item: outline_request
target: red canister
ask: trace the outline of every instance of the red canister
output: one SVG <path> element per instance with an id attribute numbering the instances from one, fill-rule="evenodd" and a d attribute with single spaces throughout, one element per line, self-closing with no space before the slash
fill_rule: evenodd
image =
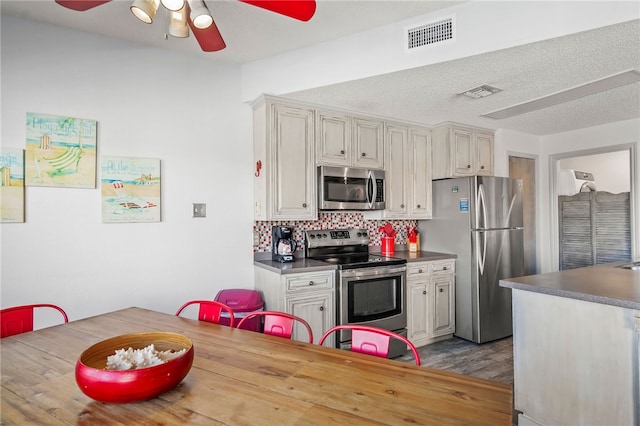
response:
<path id="1" fill-rule="evenodd" d="M 394 253 L 394 238 L 392 237 L 382 237 L 382 242 L 381 253 L 385 255 Z"/>

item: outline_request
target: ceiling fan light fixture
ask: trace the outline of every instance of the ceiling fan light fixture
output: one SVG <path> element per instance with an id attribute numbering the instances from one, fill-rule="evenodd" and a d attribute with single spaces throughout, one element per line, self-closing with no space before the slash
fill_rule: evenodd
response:
<path id="1" fill-rule="evenodd" d="M 207 28 L 212 25 L 213 19 L 208 9 L 202 0 L 189 0 L 189 4 L 191 11 L 191 20 L 194 26 L 199 29 L 203 29 Z"/>
<path id="2" fill-rule="evenodd" d="M 151 24 L 155 18 L 157 10 L 160 4 L 160 0 L 134 0 L 130 8 L 135 17 L 144 23 Z"/>
<path id="3" fill-rule="evenodd" d="M 187 11 L 187 7 L 185 5 L 183 8 L 177 11 L 169 11 L 169 34 L 174 37 L 183 38 L 189 37 L 189 31 Z"/>
<path id="4" fill-rule="evenodd" d="M 185 0 L 161 0 L 162 5 L 167 9 L 170 11 L 172 11 L 176 12 L 181 10 L 185 5 Z"/>

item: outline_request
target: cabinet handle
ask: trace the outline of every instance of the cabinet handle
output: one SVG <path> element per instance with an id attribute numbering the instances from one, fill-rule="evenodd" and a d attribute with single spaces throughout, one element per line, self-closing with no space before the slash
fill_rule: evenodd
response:
<path id="1" fill-rule="evenodd" d="M 486 167 L 482 166 L 481 165 L 481 169 L 484 169 Z"/>
<path id="2" fill-rule="evenodd" d="M 346 153 L 345 152 L 344 150 L 340 150 L 340 154 L 342 155 Z"/>
<path id="3" fill-rule="evenodd" d="M 447 268 L 445 265 L 442 270 L 445 271 L 447 270 Z"/>
<path id="4" fill-rule="evenodd" d="M 471 167 L 471 165 L 467 165 L 467 168 L 470 169 Z"/>
<path id="5" fill-rule="evenodd" d="M 362 152 L 361 155 L 363 157 L 367 156 L 366 155 L 366 153 Z"/>
<path id="6" fill-rule="evenodd" d="M 318 309 L 321 311 L 324 311 L 324 306 L 322 306 Z"/>
<path id="7" fill-rule="evenodd" d="M 309 286 L 313 286 L 315 284 L 314 281 L 309 281 Z"/>
<path id="8" fill-rule="evenodd" d="M 426 290 L 423 290 L 422 294 L 425 295 L 427 294 Z"/>
<path id="9" fill-rule="evenodd" d="M 419 273 L 423 273 L 423 270 L 421 269 L 418 270 Z"/>
<path id="10" fill-rule="evenodd" d="M 404 208 L 405 207 L 403 203 L 402 205 L 401 203 L 400 208 Z"/>
<path id="11" fill-rule="evenodd" d="M 417 208 L 420 208 L 422 206 L 419 204 L 417 204 Z"/>
<path id="12" fill-rule="evenodd" d="M 303 203 L 302 206 L 304 208 L 308 207 L 307 206 L 307 203 Z"/>
<path id="13" fill-rule="evenodd" d="M 444 291 L 443 290 L 441 287 L 439 290 L 440 293 Z"/>

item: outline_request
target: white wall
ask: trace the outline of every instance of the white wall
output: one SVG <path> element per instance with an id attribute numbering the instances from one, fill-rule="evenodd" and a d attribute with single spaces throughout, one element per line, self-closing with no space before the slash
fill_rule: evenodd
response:
<path id="1" fill-rule="evenodd" d="M 609 153 L 572 157 L 557 161 L 558 171 L 569 169 L 593 173 L 597 191 L 606 191 L 612 193 L 630 192 L 630 155 L 628 151 L 618 151 Z"/>
<path id="2" fill-rule="evenodd" d="M 99 189 L 26 187 L 26 223 L 1 225 L 1 306 L 48 301 L 63 306 L 72 320 L 133 305 L 174 313 L 183 301 L 194 298 L 213 298 L 220 288 L 253 288 L 252 259 L 252 155 L 250 107 L 240 102 L 239 67 L 221 66 L 207 60 L 10 17 L 1 16 L 2 147 L 24 148 L 26 112 L 33 112 L 94 119 L 98 121 L 98 155 L 160 158 L 162 173 L 162 222 L 141 224 L 102 224 Z M 207 218 L 191 218 L 193 202 L 207 203 Z"/>

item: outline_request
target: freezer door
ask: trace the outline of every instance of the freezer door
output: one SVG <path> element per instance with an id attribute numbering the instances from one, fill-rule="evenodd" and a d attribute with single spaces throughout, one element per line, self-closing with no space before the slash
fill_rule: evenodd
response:
<path id="1" fill-rule="evenodd" d="M 512 179 L 501 177 L 488 177 L 478 176 L 471 178 L 476 181 L 475 190 L 475 200 L 473 213 L 471 218 L 472 224 L 472 229 L 492 229 L 515 228 L 523 226 L 522 191 L 522 180 L 518 179 Z"/>
<path id="2" fill-rule="evenodd" d="M 512 335 L 512 322 L 511 289 L 499 287 L 499 280 L 517 277 L 524 275 L 523 233 L 522 229 L 508 230 L 476 231 L 472 232 L 472 244 L 475 249 L 472 256 L 475 267 L 475 271 L 473 279 L 475 283 L 474 296 L 473 340 L 479 343 L 491 341 Z"/>

